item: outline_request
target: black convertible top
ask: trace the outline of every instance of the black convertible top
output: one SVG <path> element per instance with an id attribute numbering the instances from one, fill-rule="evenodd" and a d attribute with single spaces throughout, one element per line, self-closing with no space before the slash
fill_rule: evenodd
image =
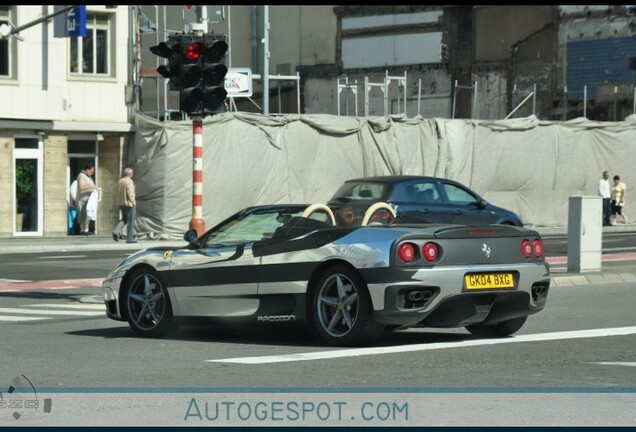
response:
<path id="1" fill-rule="evenodd" d="M 331 224 L 314 219 L 300 216 L 294 216 L 285 224 L 276 229 L 272 237 L 273 239 L 290 238 L 298 237 L 299 236 L 318 229 L 335 228 Z"/>

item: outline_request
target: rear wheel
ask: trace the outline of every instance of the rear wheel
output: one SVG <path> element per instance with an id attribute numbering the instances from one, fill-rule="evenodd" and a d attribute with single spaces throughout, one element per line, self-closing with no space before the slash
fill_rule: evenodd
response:
<path id="1" fill-rule="evenodd" d="M 466 326 L 466 329 L 471 333 L 477 336 L 490 337 L 503 337 L 512 335 L 520 329 L 525 324 L 527 317 L 521 317 L 508 320 L 495 324 L 490 325 L 476 324 Z"/>
<path id="2" fill-rule="evenodd" d="M 149 268 L 143 268 L 135 271 L 128 280 L 130 281 L 127 287 L 125 295 L 125 304 L 128 322 L 133 331 L 142 336 L 153 337 L 164 336 L 175 330 L 177 326 L 174 321 L 170 300 L 164 284 L 157 272 Z"/>
<path id="3" fill-rule="evenodd" d="M 311 299 L 311 306 L 314 328 L 321 338 L 332 345 L 340 346 L 357 345 L 369 342 L 381 335 L 384 329 L 384 325 L 374 322 L 371 302 L 366 285 L 359 275 L 353 270 L 343 265 L 339 265 L 327 269 L 318 280 L 312 292 Z"/>

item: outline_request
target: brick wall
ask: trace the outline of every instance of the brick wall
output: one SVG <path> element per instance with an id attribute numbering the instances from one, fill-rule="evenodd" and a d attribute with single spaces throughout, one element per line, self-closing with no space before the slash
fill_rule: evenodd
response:
<path id="1" fill-rule="evenodd" d="M 44 206 L 43 223 L 44 225 L 43 236 L 63 236 L 67 235 L 67 219 L 68 215 L 67 198 L 67 166 L 68 162 L 67 151 L 67 138 L 64 136 L 58 136 L 50 135 L 44 141 L 43 149 L 44 151 Z"/>
<path id="2" fill-rule="evenodd" d="M 12 226 L 14 220 L 13 209 L 14 194 L 13 187 L 13 137 L 8 135 L 4 132 L 0 131 L 0 197 L 3 197 L 0 200 L 0 238 L 12 236 L 13 231 Z"/>
<path id="3" fill-rule="evenodd" d="M 104 135 L 104 140 L 99 142 L 98 151 L 98 157 L 99 181 L 97 185 L 102 191 L 101 201 L 98 207 L 96 229 L 96 234 L 103 235 L 109 235 L 119 219 L 119 209 L 116 205 L 115 196 L 116 198 L 117 183 L 120 177 L 123 167 L 121 164 L 123 146 L 122 139 L 117 135 Z"/>

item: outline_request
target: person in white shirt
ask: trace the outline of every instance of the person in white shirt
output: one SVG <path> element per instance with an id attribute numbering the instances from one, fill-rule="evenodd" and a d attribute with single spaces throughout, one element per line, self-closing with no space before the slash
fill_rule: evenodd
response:
<path id="1" fill-rule="evenodd" d="M 95 233 L 89 232 L 89 227 L 91 219 L 87 212 L 87 205 L 92 192 L 98 188 L 92 178 L 92 177 L 95 172 L 95 168 L 93 164 L 87 164 L 84 168 L 78 175 L 77 179 L 78 183 L 78 187 L 76 201 L 78 209 L 78 221 L 80 225 L 81 235 L 91 235 Z"/>
<path id="2" fill-rule="evenodd" d="M 601 180 L 599 182 L 598 190 L 599 194 L 603 199 L 602 205 L 603 213 L 603 226 L 609 226 L 612 213 L 611 198 L 611 188 L 609 178 L 609 171 L 603 171 Z"/>

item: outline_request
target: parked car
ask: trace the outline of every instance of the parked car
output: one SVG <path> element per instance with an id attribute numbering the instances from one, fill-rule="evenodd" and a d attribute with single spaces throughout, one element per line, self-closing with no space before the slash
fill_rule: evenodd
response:
<path id="1" fill-rule="evenodd" d="M 198 238 L 194 229 L 185 233 L 186 245 L 182 247 L 153 248 L 138 252 L 124 260 L 102 282 L 107 317 L 126 322 L 140 336 L 164 336 L 183 324 L 309 324 L 327 344 L 341 346 L 370 343 L 386 329 L 401 329 L 411 327 L 465 327 L 472 333 L 491 336 L 508 336 L 519 330 L 529 316 L 544 309 L 550 283 L 549 266 L 544 260 L 542 239 L 536 231 L 514 226 L 403 225 L 342 227 L 335 225 L 330 210 L 323 205 L 271 205 L 252 207 L 239 211 Z"/>
<path id="2" fill-rule="evenodd" d="M 482 198 L 475 192 L 455 181 L 442 178 L 418 176 L 378 176 L 348 180 L 340 187 L 327 204 L 334 212 L 350 207 L 354 213 L 358 224 L 362 221 L 365 211 L 372 205 L 378 202 L 388 203 L 396 212 L 396 223 L 447 223 L 471 225 L 482 224 L 499 224 L 523 226 L 520 217 L 513 212 L 491 204 Z M 374 215 L 375 220 L 388 222 L 391 218 L 390 213 L 381 211 Z"/>

